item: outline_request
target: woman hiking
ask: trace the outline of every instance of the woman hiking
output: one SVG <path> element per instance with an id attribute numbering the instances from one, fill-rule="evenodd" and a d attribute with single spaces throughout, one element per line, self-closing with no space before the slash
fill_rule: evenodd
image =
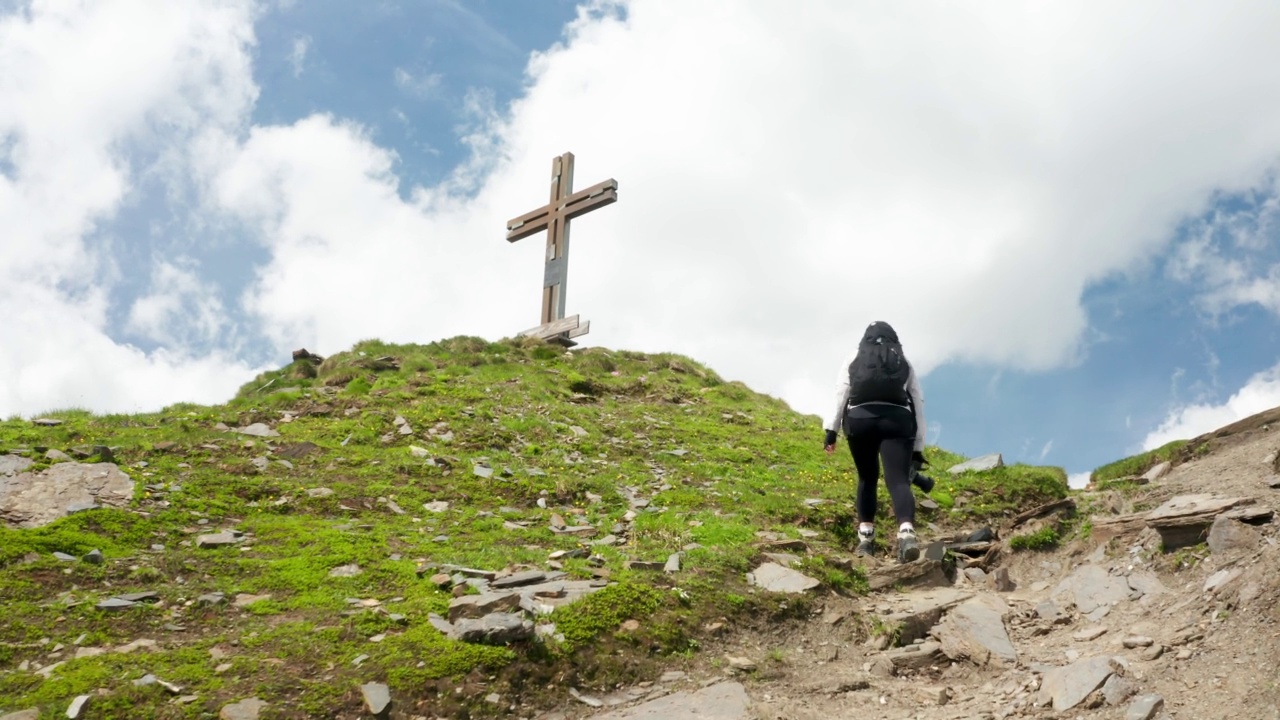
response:
<path id="1" fill-rule="evenodd" d="M 915 501 L 910 487 L 918 466 L 924 464 L 925 428 L 922 393 L 914 370 L 904 356 L 897 334 L 888 323 L 877 321 L 868 326 L 853 358 L 841 367 L 837 384 L 835 412 L 825 426 L 824 448 L 829 454 L 834 452 L 839 431 L 843 428 L 858 475 L 856 502 L 859 522 L 857 554 L 872 555 L 875 547 L 874 526 L 877 510 L 877 488 L 882 458 L 886 481 L 898 525 L 897 552 L 899 562 L 911 562 L 919 558 L 920 550 L 914 527 Z"/>

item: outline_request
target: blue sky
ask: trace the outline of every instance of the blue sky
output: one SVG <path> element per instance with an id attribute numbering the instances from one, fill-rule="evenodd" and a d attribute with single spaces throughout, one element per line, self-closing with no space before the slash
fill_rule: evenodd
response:
<path id="1" fill-rule="evenodd" d="M 1157 2 L 1108 7 L 816 2 L 795 13 L 767 1 L 719 2 L 496 0 L 349 3 L 174 0 L 159 12 L 142 0 L 113 0 L 86 8 L 70 2 L 0 2 L 0 65 L 23 69 L 0 80 L 0 277 L 0 416 L 78 405 L 101 411 L 142 411 L 185 400 L 220 402 L 260 369 L 281 365 L 296 346 L 332 354 L 367 336 L 415 343 L 463 333 L 498 338 L 536 324 L 542 240 L 503 241 L 504 222 L 543 202 L 551 157 L 571 149 L 578 157 L 577 188 L 616 176 L 621 202 L 575 222 L 569 308 L 593 322 L 586 344 L 686 353 L 810 413 L 826 415 L 838 366 L 870 320 L 892 321 L 924 378 L 932 441 L 967 455 L 1003 451 L 1007 460 L 1056 464 L 1074 472 L 1280 404 L 1280 184 L 1279 9 L 1267 2 L 1208 3 L 1171 18 Z"/>

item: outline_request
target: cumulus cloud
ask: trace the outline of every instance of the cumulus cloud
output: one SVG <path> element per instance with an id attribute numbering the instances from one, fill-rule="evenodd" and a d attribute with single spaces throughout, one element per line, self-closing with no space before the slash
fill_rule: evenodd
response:
<path id="1" fill-rule="evenodd" d="M 1142 450 L 1150 450 L 1175 440 L 1189 439 L 1258 413 L 1280 406 L 1280 364 L 1253 376 L 1242 388 L 1221 404 L 1197 403 L 1180 406 L 1172 410 L 1158 428 L 1147 435 L 1142 444 Z"/>
<path id="2" fill-rule="evenodd" d="M 96 3 L 43 2 L 0 16 L 0 66 L 21 71 L 0 73 L 0 227 L 5 228 L 0 253 L 0 414 L 39 412 L 52 406 L 78 405 L 100 410 L 134 410 L 182 399 L 223 399 L 250 370 L 240 362 L 217 353 L 195 360 L 178 347 L 147 353 L 113 340 L 108 333 L 113 288 L 122 277 L 100 232 L 131 198 L 141 173 L 167 173 L 194 136 L 213 126 L 235 127 L 252 105 L 256 90 L 248 79 L 252 10 L 248 3 L 147 2 L 122 0 Z"/>
<path id="3" fill-rule="evenodd" d="M 1169 277 L 1195 286 L 1200 307 L 1211 315 L 1219 316 L 1240 306 L 1255 305 L 1276 314 L 1280 314 L 1280 214 L 1280 176 L 1273 174 L 1261 186 L 1234 199 L 1233 206 L 1219 209 L 1189 228 L 1187 240 L 1179 245 L 1167 268 Z"/>
<path id="4" fill-rule="evenodd" d="M 44 163 L 27 162 L 27 139 L 10 155 L 74 190 L 23 184 L 29 199 L 0 206 L 43 226 L 24 229 L 17 260 L 46 269 L 45 288 L 99 267 L 83 239 L 118 207 L 134 174 L 118 140 L 146 132 L 174 144 L 202 198 L 198 213 L 234 219 L 267 255 L 242 303 L 271 342 L 331 353 L 363 337 L 422 342 L 455 333 L 503 336 L 536 324 L 544 241 L 504 242 L 504 222 L 545 202 L 551 157 L 576 152 L 578 188 L 612 176 L 620 181 L 620 203 L 574 221 L 568 306 L 593 322 L 587 344 L 684 352 L 809 412 L 825 412 L 831 375 L 867 322 L 885 318 L 899 328 L 912 361 L 923 373 L 947 360 L 971 360 L 1036 371 L 1076 361 L 1087 320 L 1079 302 L 1084 287 L 1166 247 L 1179 223 L 1219 195 L 1262 185 L 1280 154 L 1280 95 L 1257 90 L 1280 85 L 1279 6 L 1261 1 L 1190 4 L 1173 13 L 1157 1 L 1086 5 L 808 2 L 803 12 L 769 0 L 599 1 L 584 7 L 559 44 L 530 58 L 525 94 L 507 109 L 472 95 L 473 123 L 463 130 L 474 157 L 439 187 L 404 187 L 395 153 L 343 118 L 321 113 L 284 126 L 249 126 L 254 88 L 247 64 L 252 33 L 245 6 L 165 3 L 165 13 L 224 22 L 157 24 L 150 14 L 113 11 L 99 27 L 82 18 L 6 19 L 6 33 L 74 27 L 83 36 L 25 39 L 36 79 L 0 78 L 0 137 L 18 116 L 33 134 L 43 118 L 22 101 L 49 95 L 50 118 L 77 141 L 64 153 L 52 130 Z M 189 50 L 148 57 L 136 84 L 116 66 L 81 99 L 38 71 L 43 67 L 79 68 L 63 48 L 138 46 L 125 25 L 162 46 Z M 398 68 L 392 78 L 405 92 L 429 92 L 439 78 Z"/>
<path id="5" fill-rule="evenodd" d="M 223 171 L 219 197 L 231 212 L 262 212 L 263 192 L 234 190 L 256 172 L 288 180 L 276 191 L 263 241 L 274 253 L 252 302 L 265 323 L 284 335 L 350 339 L 379 332 L 405 338 L 465 329 L 499 335 L 534 324 L 540 274 L 540 239 L 505 248 L 501 222 L 543 202 L 550 157 L 570 148 L 578 155 L 578 188 L 613 175 L 620 181 L 620 203 L 575 222 L 568 308 L 594 321 L 589 343 L 686 352 L 811 412 L 823 412 L 831 366 L 843 358 L 865 322 L 884 317 L 899 327 L 912 360 L 925 372 L 948 359 L 976 360 L 1034 371 L 1077 360 L 1086 318 L 1078 300 L 1085 286 L 1165 247 L 1183 218 L 1202 211 L 1217 192 L 1256 186 L 1280 154 L 1280 96 L 1254 91 L 1280 82 L 1280 49 L 1257 29 L 1280 23 L 1280 8 L 1264 3 L 1194 6 L 1169 14 L 1157 3 L 1098 6 L 912 6 L 831 2 L 811 4 L 803 14 L 771 2 L 595 3 L 569 27 L 564 42 L 531 58 L 527 93 L 481 134 L 485 171 L 477 194 L 457 201 L 444 188 L 419 189 L 408 202 L 395 196 L 394 162 L 357 129 L 326 117 L 257 132 Z M 318 155 L 348 158 L 349 172 L 317 174 Z"/>

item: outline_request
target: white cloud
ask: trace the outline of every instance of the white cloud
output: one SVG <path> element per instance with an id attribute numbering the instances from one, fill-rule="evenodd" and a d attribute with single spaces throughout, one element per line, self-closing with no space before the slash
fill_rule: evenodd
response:
<path id="1" fill-rule="evenodd" d="M 1042 448 L 1039 454 L 1039 460 L 1043 462 L 1052 450 L 1054 444 L 1054 440 L 1048 440 Z"/>
<path id="2" fill-rule="evenodd" d="M 430 73 L 424 72 L 416 75 L 401 67 L 396 67 L 393 76 L 396 86 L 409 95 L 419 98 L 427 98 L 440 84 L 443 77 L 441 73 Z"/>
<path id="3" fill-rule="evenodd" d="M 394 159 L 353 128 L 320 116 L 287 128 L 261 128 L 223 173 L 221 198 L 231 211 L 260 213 L 264 194 L 273 199 L 264 241 L 274 254 L 252 303 L 280 336 L 320 336 L 330 348 L 372 333 L 419 339 L 462 329 L 499 336 L 534 324 L 542 240 L 505 246 L 501 222 L 543 202 L 550 157 L 571 148 L 578 156 L 577 188 L 613 175 L 620 181 L 620 203 L 575 222 L 569 310 L 594 321 L 589 343 L 689 353 L 768 392 L 781 394 L 805 411 L 824 413 L 828 392 L 822 386 L 867 321 L 884 317 L 899 327 L 912 360 L 924 371 L 952 358 L 1030 369 L 1050 368 L 1075 360 L 1086 320 L 1078 299 L 1085 286 L 1163 248 L 1180 220 L 1201 210 L 1219 192 L 1258 184 L 1280 155 L 1280 96 L 1255 90 L 1280 84 L 1280 47 L 1256 29 L 1280 23 L 1280 8 L 1266 3 L 1194 6 L 1169 14 L 1157 3 L 1059 7 L 999 4 L 915 9 L 899 4 L 814 3 L 800 14 L 775 3 L 633 1 L 624 19 L 605 11 L 583 14 L 563 43 L 532 58 L 526 95 L 478 138 L 485 170 L 477 197 L 457 202 L 432 188 L 405 203 L 395 195 Z"/>
<path id="4" fill-rule="evenodd" d="M 1158 428 L 1148 434 L 1142 443 L 1142 450 L 1150 450 L 1175 440 L 1189 439 L 1258 413 L 1280 406 L 1280 364 L 1251 377 L 1242 388 L 1221 404 L 1198 403 L 1181 406 L 1172 410 Z"/>
<path id="5" fill-rule="evenodd" d="M 200 280 L 194 267 L 187 267 L 161 260 L 154 266 L 150 292 L 136 300 L 131 306 L 126 327 L 128 331 L 169 346 L 199 344 L 215 342 L 226 328 L 225 310 L 214 287 L 209 283 Z"/>
<path id="6" fill-rule="evenodd" d="M 1092 474 L 1089 470 L 1085 472 L 1074 473 L 1068 474 L 1068 484 L 1070 488 L 1081 489 L 1087 486 Z"/>
<path id="7" fill-rule="evenodd" d="M 1182 219 L 1200 213 L 1216 195 L 1261 185 L 1280 154 L 1280 95 L 1257 90 L 1280 85 L 1280 46 L 1273 42 L 1280 6 L 1263 2 L 1192 4 L 1170 14 L 1162 3 L 917 5 L 812 2 L 803 11 L 767 0 L 630 1 L 623 16 L 597 2 L 569 28 L 564 42 L 531 58 L 526 94 L 510 108 L 494 109 L 474 94 L 475 123 L 465 134 L 475 157 L 441 188 L 402 188 L 395 154 L 344 119 L 319 114 L 286 126 L 251 127 L 247 10 L 173 3 L 192 18 L 235 16 L 236 22 L 157 25 L 148 13 L 37 23 L 41 28 L 76 27 L 79 37 L 25 39 L 36 73 L 0 77 L 0 136 L 15 113 L 49 141 L 43 162 L 21 162 L 51 178 L 27 199 L 7 205 L 0 187 L 0 221 L 18 206 L 26 223 L 16 261 L 45 269 L 44 288 L 96 269 L 82 237 L 118 207 L 133 175 L 118 140 L 147 132 L 190 154 L 196 186 L 207 190 L 203 212 L 226 213 L 246 222 L 269 257 L 243 301 L 278 347 L 300 344 L 327 355 L 365 337 L 420 342 L 458 333 L 501 337 L 536 323 L 544 241 L 503 242 L 504 221 L 545 202 L 550 158 L 568 149 L 578 156 L 577 188 L 611 176 L 620 180 L 620 203 L 575 221 L 568 305 L 594 324 L 587 343 L 687 353 L 809 412 L 826 413 L 829 378 L 868 320 L 886 319 L 898 326 L 913 362 L 923 372 L 954 358 L 1034 371 L 1075 360 L 1087 320 L 1078 300 L 1084 287 L 1164 248 Z M 204 48 L 187 56 L 156 52 L 143 63 L 93 66 L 103 75 L 74 94 L 76 72 L 102 53 L 62 56 L 71 48 L 142 46 L 130 33 L 165 47 Z M 430 93 L 440 78 L 395 67 L 391 76 L 405 93 Z M 65 78 L 42 75 L 41 66 L 64 68 Z"/>
<path id="8" fill-rule="evenodd" d="M 0 67 L 20 70 L 0 74 L 0 227 L 4 228 L 0 263 L 0 414 L 39 412 L 52 406 L 80 405 L 100 410 L 139 409 L 184 399 L 224 399 L 251 370 L 217 352 L 195 360 L 177 347 L 148 354 L 112 341 L 107 334 L 112 292 L 121 275 L 112 257 L 90 238 L 127 203 L 142 172 L 172 172 L 191 138 L 211 126 L 235 127 L 252 105 L 257 90 L 249 81 L 248 44 L 252 42 L 251 4 L 122 1 L 93 3 L 41 2 L 0 17 Z"/>
<path id="9" fill-rule="evenodd" d="M 291 50 L 288 57 L 295 78 L 300 77 L 305 68 L 305 62 L 312 40 L 311 36 L 302 35 L 294 38 Z"/>

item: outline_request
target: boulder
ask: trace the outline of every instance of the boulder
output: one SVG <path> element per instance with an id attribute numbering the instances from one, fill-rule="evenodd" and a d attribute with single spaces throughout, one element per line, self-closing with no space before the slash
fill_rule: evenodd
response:
<path id="1" fill-rule="evenodd" d="M 1052 703 L 1054 711 L 1063 712 L 1072 708 L 1084 701 L 1090 694 L 1102 687 L 1111 676 L 1116 673 L 1119 665 L 1112 657 L 1091 657 L 1079 660 L 1067 666 L 1052 668 L 1044 673 L 1039 693 L 1040 704 Z"/>
<path id="2" fill-rule="evenodd" d="M 981 456 L 953 466 L 949 468 L 949 473 L 956 474 L 972 471 L 986 471 L 1004 466 L 1002 455 L 998 453 Z"/>
<path id="3" fill-rule="evenodd" d="M 968 660 L 980 666 L 1013 667 L 1017 662 L 1017 653 L 1008 634 L 1003 617 L 1007 609 L 997 605 L 998 599 L 981 598 L 966 602 L 949 611 L 932 632 L 939 640 L 944 653 L 953 660 Z"/>
<path id="4" fill-rule="evenodd" d="M 45 525 L 67 515 L 69 510 L 75 507 L 98 505 L 122 508 L 128 505 L 134 493 L 134 481 L 114 464 L 108 463 L 85 464 L 69 462 L 57 464 L 37 473 L 20 472 L 11 476 L 0 475 L 0 521 L 19 528 L 33 528 Z"/>

